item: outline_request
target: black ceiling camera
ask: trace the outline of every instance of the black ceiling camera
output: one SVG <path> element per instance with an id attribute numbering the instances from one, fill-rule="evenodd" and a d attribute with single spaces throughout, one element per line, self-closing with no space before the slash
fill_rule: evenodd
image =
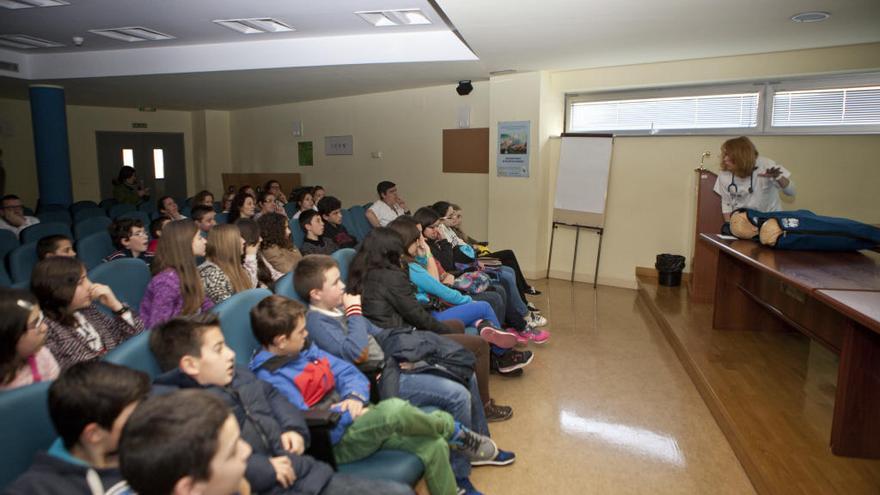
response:
<path id="1" fill-rule="evenodd" d="M 473 90 L 473 85 L 471 84 L 471 80 L 463 80 L 459 82 L 457 88 L 456 86 L 456 91 L 459 95 L 464 96 L 470 94 Z"/>

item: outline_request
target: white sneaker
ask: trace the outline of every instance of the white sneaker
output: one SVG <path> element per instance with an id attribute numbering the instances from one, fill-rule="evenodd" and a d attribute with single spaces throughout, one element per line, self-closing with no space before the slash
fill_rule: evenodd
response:
<path id="1" fill-rule="evenodd" d="M 548 320 L 543 316 L 536 312 L 531 311 L 524 318 L 527 323 L 528 324 L 533 327 L 542 327 L 548 325 Z"/>

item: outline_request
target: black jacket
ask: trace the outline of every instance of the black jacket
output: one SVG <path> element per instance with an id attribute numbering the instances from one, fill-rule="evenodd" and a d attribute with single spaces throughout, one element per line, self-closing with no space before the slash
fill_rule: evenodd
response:
<path id="1" fill-rule="evenodd" d="M 309 456 L 291 454 L 283 450 L 280 440 L 282 432 L 295 431 L 302 435 L 307 446 L 310 438 L 302 412 L 281 395 L 274 387 L 260 380 L 247 368 L 236 366 L 235 375 L 231 384 L 226 387 L 202 386 L 178 369 L 164 373 L 155 379 L 154 393 L 167 393 L 180 388 L 202 388 L 221 397 L 231 409 L 241 428 L 241 438 L 252 447 L 253 452 L 248 461 L 245 476 L 255 493 L 266 494 L 319 494 L 333 475 L 332 467 Z M 289 456 L 297 479 L 292 487 L 285 490 L 276 481 L 276 475 L 269 459 L 278 456 Z"/>
<path id="2" fill-rule="evenodd" d="M 323 236 L 330 239 L 340 248 L 355 248 L 358 242 L 347 230 L 344 225 L 335 225 L 329 222 L 325 222 Z"/>
<path id="3" fill-rule="evenodd" d="M 440 334 L 452 333 L 449 328 L 435 318 L 420 304 L 416 298 L 414 289 L 409 279 L 407 272 L 390 268 L 372 269 L 365 274 L 361 288 L 362 306 L 363 314 L 379 327 L 387 329 L 406 327 L 414 327 L 421 330 L 426 330 Z"/>
<path id="4" fill-rule="evenodd" d="M 107 495 L 127 493 L 127 485 L 124 481 L 119 470 L 115 468 L 107 469 L 96 469 L 81 465 L 71 463 L 45 452 L 40 452 L 35 457 L 32 466 L 12 484 L 3 491 L 3 495 L 91 495 L 95 492 L 90 488 L 86 477 L 89 471 L 94 471 L 99 475 L 103 491 Z"/>
<path id="5" fill-rule="evenodd" d="M 410 327 L 383 330 L 376 338 L 385 353 L 385 365 L 379 383 L 379 391 L 382 399 L 399 395 L 399 373 L 423 373 L 432 374 L 456 381 L 469 388 L 469 381 L 474 371 L 476 359 L 473 353 L 454 341 L 440 336 L 431 332 L 416 330 Z M 412 368 L 406 371 L 400 371 L 399 363 L 412 363 Z"/>

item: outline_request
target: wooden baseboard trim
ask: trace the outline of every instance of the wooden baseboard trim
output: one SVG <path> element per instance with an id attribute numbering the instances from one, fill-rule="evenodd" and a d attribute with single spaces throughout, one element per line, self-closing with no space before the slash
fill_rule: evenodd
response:
<path id="1" fill-rule="evenodd" d="M 645 277 L 653 279 L 659 279 L 659 272 L 655 268 L 635 266 L 635 273 L 636 277 Z M 682 283 L 687 284 L 691 281 L 691 272 L 682 272 Z"/>

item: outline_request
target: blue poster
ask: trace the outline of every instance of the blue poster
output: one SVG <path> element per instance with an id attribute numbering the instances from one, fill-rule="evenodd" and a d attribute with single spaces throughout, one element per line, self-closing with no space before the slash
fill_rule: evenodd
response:
<path id="1" fill-rule="evenodd" d="M 529 177 L 529 153 L 530 121 L 498 122 L 498 144 L 496 165 L 498 177 Z"/>

